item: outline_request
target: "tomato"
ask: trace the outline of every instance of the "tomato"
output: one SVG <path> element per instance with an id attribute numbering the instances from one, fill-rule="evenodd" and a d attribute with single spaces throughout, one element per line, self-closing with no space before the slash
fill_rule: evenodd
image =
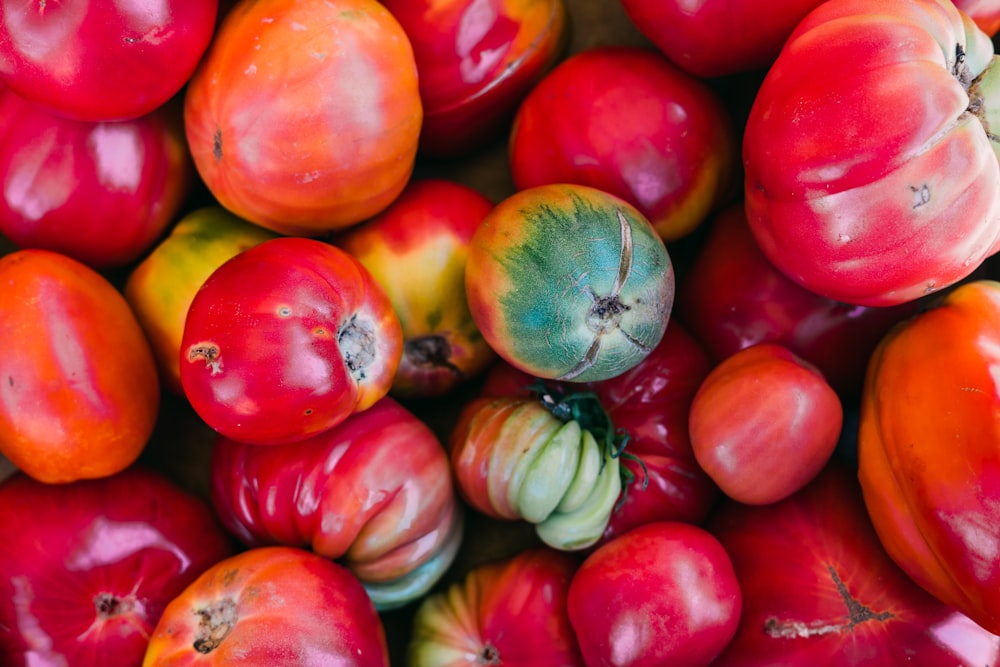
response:
<path id="1" fill-rule="evenodd" d="M 563 54 L 569 39 L 570 28 L 564 0 L 382 0 L 398 20 L 411 40 L 418 69 L 424 117 L 419 150 L 424 155 L 442 157 L 469 156 L 506 132 L 515 108 L 536 82 Z"/>
<path id="2" fill-rule="evenodd" d="M 435 434 L 419 419 L 388 396 L 335 427 L 304 441 L 276 447 L 249 445 L 222 438 L 215 441 L 211 464 L 213 504 L 224 525 L 247 545 L 282 544 L 309 548 L 324 557 L 341 560 L 362 582 L 380 610 L 401 606 L 424 594 L 450 566 L 461 538 L 461 509 L 454 494 L 447 457 Z"/>
<path id="3" fill-rule="evenodd" d="M 27 667 L 35 665 L 101 665 L 107 667 L 133 667 L 141 661 L 151 633 L 168 602 L 204 570 L 233 553 L 233 546 L 206 503 L 145 466 L 131 466 L 125 470 L 99 479 L 47 485 L 19 472 L 0 484 L 0 663 L 8 667 Z"/>
<path id="4" fill-rule="evenodd" d="M 292 0 L 245 0 L 231 8 L 185 92 L 185 118 L 187 138 L 199 175 L 219 203 L 240 217 L 280 233 L 315 237 L 359 222 L 383 210 L 399 194 L 412 174 L 423 115 L 415 60 L 408 37 L 389 11 L 375 0 L 333 0 L 321 3 Z"/>
<path id="5" fill-rule="evenodd" d="M 734 125 L 720 98 L 708 85 L 680 70 L 655 50 L 626 46 L 605 46 L 588 48 L 563 61 L 530 91 L 518 108 L 510 138 L 510 167 L 515 185 L 521 189 L 552 183 L 576 183 L 591 186 L 615 195 L 634 205 L 669 243 L 689 234 L 713 211 L 735 192 L 739 149 Z"/>
<path id="6" fill-rule="evenodd" d="M 333 237 L 334 244 L 350 253 L 365 266 L 386 292 L 401 323 L 404 342 L 402 357 L 391 390 L 394 395 L 405 398 L 441 396 L 466 381 L 481 374 L 496 356 L 477 328 L 468 307 L 464 278 L 469 243 L 478 225 L 493 207 L 492 202 L 475 189 L 447 179 L 423 178 L 411 182 L 396 200 L 382 213 Z"/>
<path id="7" fill-rule="evenodd" d="M 57 483 L 104 476 L 123 470 L 138 458 L 155 426 L 160 404 L 160 387 L 154 357 L 141 328 L 123 296 L 105 277 L 78 261 L 48 250 L 24 249 L 0 258 L 0 354 L 0 452 L 26 473 L 43 482 Z"/>
<path id="8" fill-rule="evenodd" d="M 117 0 L 113 2 L 52 2 L 34 1 L 5 3 L 0 18 L 0 80 L 17 93 L 68 117 L 90 121 L 124 120 L 147 114 L 177 94 L 187 82 L 213 37 L 218 7 L 218 0 L 164 0 L 153 4 L 144 0 Z"/>
<path id="9" fill-rule="evenodd" d="M 576 571 L 570 584 L 567 602 L 570 621 L 578 639 L 586 665 L 645 666 L 661 665 L 708 666 L 735 634 L 741 611 L 741 592 L 729 556 L 715 537 L 700 527 L 680 522 L 653 522 L 618 536 L 591 553 Z"/>
<path id="10" fill-rule="evenodd" d="M 1000 634 L 1000 605 L 994 592 L 1000 583 L 1000 567 L 992 546 L 1000 542 L 1000 511 L 993 499 L 1000 493 L 1000 449 L 996 427 L 1000 394 L 996 380 L 1000 371 L 1000 283 L 981 280 L 964 284 L 944 296 L 938 304 L 892 330 L 872 356 L 862 396 L 858 445 L 859 471 L 865 502 L 881 542 L 894 561 L 924 588 L 992 632 Z"/>
<path id="11" fill-rule="evenodd" d="M 984 33 L 991 36 L 995 36 L 1000 29 L 1000 4 L 995 0 L 953 0 L 954 5 L 968 15 Z"/>
<path id="12" fill-rule="evenodd" d="M 473 318 L 489 345 L 505 360 L 523 371 L 544 378 L 583 382 L 613 377 L 636 365 L 657 345 L 664 333 L 674 300 L 674 270 L 665 246 L 647 219 L 626 201 L 588 186 L 562 184 L 540 186 L 517 192 L 497 204 L 478 227 L 469 245 L 465 277 L 467 297 Z"/>
<path id="13" fill-rule="evenodd" d="M 205 571 L 170 602 L 153 632 L 142 664 L 147 667 L 177 667 L 183 665 L 222 665 L 273 666 L 287 663 L 307 667 L 334 665 L 349 667 L 389 667 L 384 627 L 360 583 L 343 566 L 299 548 L 276 546 L 248 550 L 219 562 Z"/>
<path id="14" fill-rule="evenodd" d="M 963 280 L 1000 246 L 1000 168 L 985 113 L 998 101 L 993 99 L 992 41 L 947 0 L 914 3 L 907 0 L 836 0 L 825 3 L 800 23 L 764 79 L 752 107 L 744 133 L 746 211 L 751 230 L 766 256 L 789 277 L 817 294 L 852 304 L 884 306 L 909 301 Z M 885 113 L 894 108 L 907 108 L 906 114 Z"/>
<path id="15" fill-rule="evenodd" d="M 209 205 L 189 212 L 172 227 L 169 233 L 129 272 L 124 287 L 124 294 L 153 347 L 162 383 L 175 394 L 183 394 L 180 378 L 180 352 L 184 325 L 188 310 L 197 291 L 217 267 L 243 250 L 276 237 L 274 233 L 239 218 L 217 205 Z"/>
<path id="16" fill-rule="evenodd" d="M 364 410 L 388 393 L 401 356 L 402 336 L 400 324 L 384 291 L 358 261 L 342 250 L 316 239 L 284 237 L 265 241 L 229 259 L 212 272 L 190 303 L 181 342 L 180 374 L 183 392 L 204 422 L 226 437 L 253 444 L 280 444 L 300 440 L 333 427 L 354 412 Z"/>
<path id="17" fill-rule="evenodd" d="M 717 365 L 703 381 L 693 399 L 689 417 L 690 440 L 696 460 L 727 496 L 746 504 L 768 504 L 786 497 L 808 483 L 822 469 L 833 454 L 841 432 L 844 411 L 838 396 L 819 370 L 784 347 L 776 344 L 758 344 L 739 351 Z"/>
<path id="18" fill-rule="evenodd" d="M 567 612 L 568 587 L 579 562 L 568 554 L 547 548 L 531 548 L 505 559 L 486 563 L 469 572 L 462 580 L 424 598 L 415 612 L 407 656 L 409 667 L 480 667 L 484 665 L 517 665 L 521 667 L 582 667 L 583 663 Z"/>

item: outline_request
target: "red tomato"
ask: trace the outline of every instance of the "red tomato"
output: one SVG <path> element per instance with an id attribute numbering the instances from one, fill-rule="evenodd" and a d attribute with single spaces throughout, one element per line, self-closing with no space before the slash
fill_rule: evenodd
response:
<path id="1" fill-rule="evenodd" d="M 315 239 L 285 237 L 267 240 L 229 259 L 211 274 L 190 303 L 181 342 L 181 382 L 185 395 L 204 422 L 228 438 L 253 444 L 278 444 L 301 440 L 337 425 L 352 413 L 366 409 L 388 393 L 401 356 L 402 336 L 400 324 L 385 293 L 360 263 L 343 250 Z"/>
<path id="2" fill-rule="evenodd" d="M 606 543 L 589 555 L 576 572 L 570 584 L 567 603 L 570 621 L 578 639 L 586 665 L 626 667 L 673 665 L 688 667 L 706 667 L 725 647 L 736 632 L 742 605 L 740 588 L 729 557 L 717 539 L 700 527 L 680 522 L 654 522 L 625 533 Z"/>
<path id="3" fill-rule="evenodd" d="M 640 47 L 606 46 L 587 49 L 563 61 L 534 87 L 518 108 L 510 138 L 510 167 L 515 185 L 520 189 L 555 183 L 576 183 L 597 188 L 627 200 L 645 216 L 668 243 L 688 234 L 735 191 L 739 149 L 734 124 L 716 93 L 702 82 L 675 67 L 658 52 Z"/>
<path id="4" fill-rule="evenodd" d="M 720 541 L 732 560 L 744 601 L 737 635 L 712 667 L 814 667 L 818 665 L 892 665 L 978 667 L 997 664 L 1000 654 L 1000 638 L 975 625 L 969 618 L 926 593 L 889 559 L 872 529 L 853 470 L 835 460 L 799 492 L 773 505 L 753 507 L 725 500 L 712 515 L 706 527 Z"/>
<path id="5" fill-rule="evenodd" d="M 298 667 L 389 667 L 385 630 L 363 587 L 344 567 L 302 549 L 277 546 L 251 549 L 221 561 L 208 569 L 170 602 L 153 632 L 143 662 L 143 667 L 222 666 L 272 667 L 289 663 Z"/>
<path id="6" fill-rule="evenodd" d="M 348 418 L 343 423 L 307 440 L 278 447 L 247 445 L 220 437 L 214 445 L 211 464 L 213 504 L 226 527 L 249 546 L 277 544 L 306 547 L 327 558 L 339 559 L 361 580 L 379 609 L 401 606 L 425 594 L 451 564 L 461 537 L 461 511 L 453 490 L 447 456 L 440 442 L 425 424 L 391 398 L 384 398 L 373 406 Z"/>
<path id="7" fill-rule="evenodd" d="M 232 553 L 233 546 L 206 503 L 182 490 L 162 475 L 136 465 L 100 479 L 61 484 L 44 484 L 19 473 L 0 484 L 0 664 L 6 667 L 32 667 L 38 665 L 100 665 L 104 667 L 133 667 L 141 661 L 150 635 L 168 602 L 206 569 Z"/>
<path id="8" fill-rule="evenodd" d="M 280 233 L 315 236 L 362 221 L 384 209 L 401 192 L 412 173 L 423 116 L 418 87 L 417 69 L 409 39 L 395 18 L 377 0 L 329 0 L 321 3 L 292 0 L 245 0 L 236 4 L 228 13 L 185 93 L 185 128 L 195 165 L 206 186 L 222 205 L 240 217 Z"/>
<path id="9" fill-rule="evenodd" d="M 947 0 L 829 0 L 800 22 L 762 82 L 746 123 L 743 148 L 747 218 L 754 235 L 767 257 L 785 274 L 811 291 L 846 303 L 882 306 L 910 301 L 953 284 L 969 275 L 1000 246 L 1000 170 L 985 112 L 1000 103 L 991 85 L 992 41 Z"/>
<path id="10" fill-rule="evenodd" d="M 485 665 L 515 665 L 519 667 L 584 667 L 567 611 L 568 588 L 579 562 L 566 553 L 544 548 L 530 548 L 503 560 L 486 563 L 469 572 L 462 580 L 423 599 L 415 613 L 407 655 L 408 667 L 481 667 Z"/>
<path id="11" fill-rule="evenodd" d="M 46 250 L 25 249 L 0 257 L 0 355 L 0 452 L 26 473 L 42 482 L 57 483 L 105 476 L 123 470 L 137 459 L 154 429 L 160 405 L 160 386 L 154 357 L 142 330 L 122 294 L 101 274 L 72 258 Z"/>
<path id="12" fill-rule="evenodd" d="M 726 495 L 745 504 L 768 504 L 786 497 L 806 484 L 822 469 L 833 454 L 839 438 L 843 421 L 843 410 L 839 397 L 817 369 L 784 347 L 776 344 L 759 344 L 741 350 L 717 365 L 703 381 L 692 401 L 689 419 L 689 432 L 695 459 Z"/>
<path id="13" fill-rule="evenodd" d="M 954 5 L 965 13 L 969 15 L 980 29 L 988 35 L 993 36 L 1000 30 L 1000 3 L 995 0 L 953 0 Z"/>
<path id="14" fill-rule="evenodd" d="M 122 120 L 148 114 L 179 92 L 187 82 L 213 37 L 218 7 L 218 0 L 116 0 L 112 2 L 42 1 L 6 2 L 0 15 L 0 79 L 19 94 L 68 117 L 91 121 Z"/>

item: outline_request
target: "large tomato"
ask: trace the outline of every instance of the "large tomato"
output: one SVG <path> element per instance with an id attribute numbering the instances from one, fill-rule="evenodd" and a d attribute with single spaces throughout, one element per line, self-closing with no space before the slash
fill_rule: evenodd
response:
<path id="1" fill-rule="evenodd" d="M 300 0 L 243 0 L 230 9 L 199 68 L 192 77 L 185 96 L 186 131 L 195 165 L 208 189 L 223 206 L 243 218 L 282 233 L 314 236 L 354 224 L 383 210 L 402 190 L 412 173 L 423 116 L 415 60 L 408 37 L 390 12 L 376 0 L 331 0 L 319 3 Z"/>
<path id="2" fill-rule="evenodd" d="M 913 579 L 944 602 L 960 610 L 992 632 L 1000 633 L 1000 598 L 995 594 L 1000 582 L 1000 561 L 997 557 L 1000 528 L 1000 410 L 1000 283 L 982 280 L 964 284 L 945 296 L 937 305 L 896 328 L 883 341 L 872 356 L 862 398 L 858 447 L 860 475 L 865 501 L 877 533 L 890 556 Z"/>
<path id="3" fill-rule="evenodd" d="M 989 38 L 947 0 L 829 0 L 800 21 L 763 81 L 749 114 L 743 141 L 747 220 L 762 250 L 779 269 L 810 290 L 836 300 L 862 305 L 888 305 L 912 300 L 953 284 L 967 276 L 1000 247 L 1000 170 L 994 118 L 1000 98 L 996 89 L 993 45 Z"/>

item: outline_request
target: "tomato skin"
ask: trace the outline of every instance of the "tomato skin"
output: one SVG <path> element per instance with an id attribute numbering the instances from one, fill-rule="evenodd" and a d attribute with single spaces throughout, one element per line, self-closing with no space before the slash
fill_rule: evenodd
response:
<path id="1" fill-rule="evenodd" d="M 470 313 L 465 291 L 464 277 L 469 243 L 478 225 L 493 207 L 492 202 L 475 189 L 450 180 L 427 178 L 412 181 L 387 209 L 373 218 L 334 236 L 332 242 L 350 253 L 363 264 L 386 292 L 401 323 L 404 341 L 403 354 L 390 391 L 396 396 L 404 398 L 441 396 L 466 381 L 481 374 L 496 356 L 479 331 Z"/>
<path id="2" fill-rule="evenodd" d="M 265 241 L 231 258 L 216 269 L 197 292 L 189 308 L 181 344 L 181 381 L 185 396 L 208 425 L 226 437 L 251 444 L 281 444 L 301 440 L 337 425 L 352 413 L 366 409 L 387 394 L 401 355 L 402 335 L 400 324 L 384 292 L 360 263 L 344 251 L 318 239 L 283 237 Z"/>
<path id="3" fill-rule="evenodd" d="M 743 150 L 747 217 L 754 236 L 767 257 L 790 278 L 814 292 L 846 303 L 875 306 L 903 303 L 948 286 L 968 276 L 1000 246 L 1000 166 L 983 120 L 967 109 L 980 96 L 984 111 L 996 105 L 992 41 L 947 0 L 916 3 L 901 0 L 873 3 L 868 0 L 837 0 L 821 5 L 800 22 L 762 82 L 745 127 Z M 909 111 L 903 117 L 884 110 L 905 107 Z"/>
<path id="4" fill-rule="evenodd" d="M 336 664 L 346 667 L 388 667 L 389 663 L 384 626 L 360 583 L 342 566 L 304 550 L 291 547 L 275 546 L 245 550 L 208 568 L 167 606 L 152 636 L 142 664 L 146 667 L 178 667 L 188 665 L 242 665 L 266 667 L 283 664 L 293 664 L 308 667 Z M 218 621 L 214 638 L 207 632 L 208 618 Z"/>
<path id="5" fill-rule="evenodd" d="M 179 92 L 188 80 L 212 39 L 218 8 L 218 0 L 170 0 L 154 7 L 141 0 L 125 0 L 113 2 L 31 2 L 5 4 L 0 21 L 0 79 L 18 94 L 41 104 L 66 117 L 90 121 L 126 120 L 149 113 Z"/>
<path id="6" fill-rule="evenodd" d="M 27 474 L 43 482 L 56 483 L 99 477 L 120 471 L 135 461 L 152 433 L 160 406 L 160 387 L 155 362 L 147 340 L 123 296 L 105 277 L 78 261 L 48 250 L 24 249 L 0 257 L 0 351 L 0 451 Z"/>
<path id="7" fill-rule="evenodd" d="M 502 200 L 479 225 L 470 243 L 466 269 L 466 292 L 472 316 L 487 342 L 504 360 L 537 377 L 583 382 L 607 378 L 622 373 L 642 360 L 663 336 L 673 303 L 675 274 L 666 248 L 648 220 L 627 202 L 597 189 L 579 185 L 557 184 L 524 189 Z"/>
<path id="8" fill-rule="evenodd" d="M 1000 29 L 1000 4 L 994 0 L 953 0 L 954 5 L 969 16 L 983 32 L 990 36 L 995 36 Z"/>
<path id="9" fill-rule="evenodd" d="M 237 2 L 224 19 L 204 60 L 192 77 L 185 96 L 185 127 L 194 162 L 203 181 L 220 204 L 240 217 L 282 234 L 316 236 L 360 222 L 384 209 L 401 192 L 412 173 L 423 116 L 414 57 L 408 37 L 389 11 L 375 0 L 338 0 L 330 2 L 291 0 Z"/>
<path id="10" fill-rule="evenodd" d="M 872 356 L 862 398 L 858 446 L 859 472 L 866 505 L 880 539 L 893 560 L 918 583 L 945 603 L 952 605 L 992 632 L 1000 632 L 1000 606 L 994 593 L 1000 582 L 1000 566 L 983 548 L 1000 538 L 1000 513 L 990 499 L 1000 492 L 995 472 L 998 462 L 997 416 L 1000 397 L 995 379 L 1000 368 L 1000 282 L 980 280 L 963 284 L 943 297 L 938 304 L 899 326 L 886 337 Z"/>
<path id="11" fill-rule="evenodd" d="M 733 122 L 720 99 L 708 85 L 679 69 L 655 50 L 640 47 L 604 46 L 588 48 L 564 60 L 535 86 L 518 107 L 509 141 L 510 169 L 518 190 L 551 183 L 577 183 L 594 187 L 624 199 L 641 211 L 667 243 L 691 233 L 705 218 L 736 191 L 739 146 Z"/>
<path id="12" fill-rule="evenodd" d="M 567 612 L 567 599 L 569 584 L 579 564 L 578 559 L 566 553 L 543 547 L 529 548 L 507 558 L 482 564 L 466 574 L 462 580 L 423 599 L 415 613 L 407 657 L 409 667 L 476 667 L 486 664 L 507 664 L 525 667 L 584 667 Z"/>
<path id="13" fill-rule="evenodd" d="M 211 499 L 224 525 L 247 546 L 278 544 L 309 548 L 323 557 L 341 560 L 363 583 L 379 609 L 400 606 L 425 593 L 451 564 L 461 535 L 461 511 L 453 489 L 447 455 L 430 428 L 388 396 L 335 427 L 309 439 L 277 447 L 261 447 L 219 438 L 214 445 L 211 463 Z"/>

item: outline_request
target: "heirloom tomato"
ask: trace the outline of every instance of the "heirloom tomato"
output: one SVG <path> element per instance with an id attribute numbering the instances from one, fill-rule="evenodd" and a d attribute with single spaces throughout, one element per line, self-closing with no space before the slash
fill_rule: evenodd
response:
<path id="1" fill-rule="evenodd" d="M 1000 29 L 1000 3 L 995 0 L 953 0 L 954 5 L 969 16 L 984 33 L 993 37 Z"/>
<path id="2" fill-rule="evenodd" d="M 717 94 L 708 85 L 676 67 L 657 51 L 643 47 L 605 46 L 588 48 L 564 60 L 532 89 L 518 108 L 510 138 L 509 154 L 512 179 L 519 190 L 551 183 L 577 183 L 594 187 L 622 198 L 637 208 L 668 243 L 688 234 L 733 193 L 737 178 L 739 146 L 734 125 Z"/>
<path id="3" fill-rule="evenodd" d="M 570 584 L 567 603 L 569 616 L 587 666 L 631 667 L 669 665 L 680 667 L 706 667 L 720 653 L 736 632 L 741 610 L 741 592 L 729 556 L 716 538 L 700 527 L 680 522 L 653 522 L 619 535 L 590 554 L 578 568 Z"/>
<path id="4" fill-rule="evenodd" d="M 218 438 L 213 449 L 211 499 L 224 525 L 248 546 L 279 544 L 309 548 L 323 557 L 341 560 L 362 582 L 379 609 L 401 606 L 424 594 L 452 563 L 462 535 L 461 509 L 455 496 L 446 451 L 429 427 L 389 396 L 335 427 L 304 441 L 276 447 L 261 447 Z"/>
<path id="5" fill-rule="evenodd" d="M 665 245 L 647 219 L 634 207 L 616 196 L 591 187 L 569 184 L 535 186 L 512 194 L 495 206 L 478 227 L 469 245 L 465 277 L 467 297 L 474 321 L 491 347 L 506 361 L 524 371 L 543 378 L 583 382 L 613 377 L 636 365 L 661 341 L 675 297 L 674 270 Z"/>
<path id="6" fill-rule="evenodd" d="M 896 563 L 927 591 L 966 614 L 991 632 L 1000 634 L 1000 600 L 995 593 L 1000 583 L 1000 561 L 996 557 L 1000 536 L 1000 475 L 1000 385 L 1000 283 L 979 279 L 957 287 L 928 310 L 903 323 L 887 335 L 872 356 L 862 396 L 858 445 L 859 473 L 867 509 L 884 547 Z"/>
<path id="7" fill-rule="evenodd" d="M 912 665 L 916 667 L 982 667 L 996 664 L 1000 656 L 1000 638 L 974 624 L 968 617 L 926 593 L 889 559 L 872 529 L 853 468 L 833 459 L 805 488 L 775 504 L 754 507 L 724 499 L 705 525 L 730 555 L 743 598 L 743 609 L 736 635 L 712 667 L 787 667 Z"/>
<path id="8" fill-rule="evenodd" d="M 249 549 L 223 560 L 208 568 L 170 602 L 151 636 L 143 662 L 143 667 L 219 666 L 273 667 L 279 665 L 295 665 L 299 667 L 389 667 L 385 628 L 361 584 L 342 566 L 302 549 L 280 546 Z"/>
<path id="9" fill-rule="evenodd" d="M 689 435 L 696 460 L 727 496 L 746 504 L 768 504 L 786 497 L 806 484 L 822 469 L 833 454 L 841 432 L 843 409 L 840 399 L 819 370 L 781 345 L 764 343 L 743 349 L 717 364 L 703 381 L 693 399 L 689 416 Z"/>
<path id="10" fill-rule="evenodd" d="M 168 602 L 203 571 L 233 553 L 234 546 L 204 501 L 186 492 L 160 474 L 142 466 L 133 466 L 99 479 L 45 485 L 20 472 L 0 483 L 0 663 L 7 667 L 91 665 L 106 667 L 133 667 L 141 662 L 150 636 Z"/>
<path id="11" fill-rule="evenodd" d="M 183 392 L 180 379 L 180 353 L 185 319 L 194 296 L 213 271 L 235 255 L 266 240 L 276 238 L 276 234 L 239 218 L 218 205 L 208 205 L 188 213 L 175 224 L 168 234 L 128 274 L 124 288 L 124 294 L 144 330 L 156 356 L 162 382 L 171 391 L 179 395 Z"/>
<path id="12" fill-rule="evenodd" d="M 470 572 L 460 581 L 423 599 L 414 615 L 407 656 L 407 667 L 481 667 L 485 665 L 515 665 L 519 667 L 583 667 L 583 662 L 567 612 L 567 599 L 569 584 L 579 564 L 577 559 L 563 552 L 540 547 L 524 550 L 509 558 L 483 564 Z"/>
<path id="13" fill-rule="evenodd" d="M 483 147 L 506 131 L 516 106 L 535 83 L 562 55 L 568 42 L 570 29 L 565 0 L 382 0 L 409 35 L 417 65 L 424 116 L 419 148 L 422 154 L 441 157 L 466 156 Z"/>
<path id="14" fill-rule="evenodd" d="M 375 0 L 241 0 L 229 11 L 185 93 L 186 133 L 196 167 L 205 184 L 220 204 L 243 218 L 282 234 L 313 236 L 352 225 L 381 211 L 398 196 L 412 174 L 423 116 L 413 52 L 408 37 L 390 12 Z"/>
<path id="15" fill-rule="evenodd" d="M 124 266 L 138 259 L 154 244 L 175 217 L 191 187 L 194 176 L 177 105 L 166 105 L 137 118 L 116 122 L 79 121 L 60 117 L 0 86 L 0 116 L 5 120 L 0 131 L 0 231 L 21 248 L 41 248 L 57 251 L 98 269 Z"/>
<path id="16" fill-rule="evenodd" d="M 192 299 L 185 322 L 180 351 L 180 374 L 183 391 L 194 409 L 209 426 L 228 438 L 252 444 L 278 444 L 301 440 L 337 425 L 352 413 L 366 409 L 388 393 L 401 356 L 402 336 L 400 324 L 383 290 L 360 263 L 344 251 L 317 239 L 282 237 L 265 241 L 232 257 L 214 270 Z"/>
<path id="17" fill-rule="evenodd" d="M 747 219 L 764 254 L 786 275 L 813 292 L 850 304 L 882 306 L 907 302 L 965 279 L 1000 246 L 1000 166 L 994 128 L 1000 125 L 995 59 L 991 40 L 947 0 L 829 0 L 807 15 L 798 25 L 761 84 L 746 123 L 743 148 Z"/>
<path id="18" fill-rule="evenodd" d="M 333 242 L 359 260 L 385 290 L 403 329 L 403 353 L 390 391 L 398 397 L 430 397 L 445 394 L 459 384 L 480 374 L 495 357 L 495 353 L 482 337 L 470 313 L 466 296 L 464 279 L 468 245 L 478 225 L 493 207 L 492 202 L 473 188 L 446 179 L 420 179 L 411 182 L 391 205 L 379 215 L 334 237 Z"/>
<path id="19" fill-rule="evenodd" d="M 0 452 L 26 473 L 42 482 L 57 483 L 104 476 L 121 471 L 136 460 L 153 432 L 160 406 L 160 387 L 155 361 L 147 339 L 123 296 L 105 277 L 85 265 L 61 254 L 46 250 L 24 249 L 0 257 L 0 364 Z"/>

